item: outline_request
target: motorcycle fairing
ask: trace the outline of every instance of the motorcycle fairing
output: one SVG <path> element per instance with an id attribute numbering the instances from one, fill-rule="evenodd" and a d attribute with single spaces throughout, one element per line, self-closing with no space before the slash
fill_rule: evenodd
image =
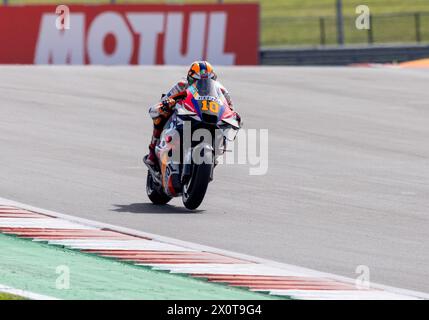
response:
<path id="1" fill-rule="evenodd" d="M 213 80 L 206 80 L 206 92 L 199 92 L 195 86 L 191 86 L 187 89 L 185 98 L 177 103 L 174 113 L 167 122 L 161 135 L 160 142 L 156 149 L 157 154 L 160 164 L 160 177 L 162 188 L 167 195 L 171 197 L 177 196 L 183 193 L 183 186 L 188 180 L 192 172 L 193 165 L 185 163 L 177 163 L 168 153 L 181 147 L 181 137 L 183 125 L 183 121 L 191 120 L 197 124 L 197 126 L 201 124 L 207 126 L 210 130 L 218 128 L 222 130 L 224 137 L 231 141 L 233 140 L 226 137 L 225 133 L 229 129 L 238 131 L 239 125 L 234 113 L 230 108 L 225 97 Z M 193 148 L 202 148 L 203 144 L 182 151 L 184 158 L 189 158 L 192 154 Z M 211 108 L 212 102 L 216 102 L 218 106 Z M 206 151 L 216 153 L 213 149 L 203 148 L 208 150 Z M 213 170 L 210 175 L 210 180 L 213 180 Z"/>
<path id="2" fill-rule="evenodd" d="M 179 164 L 175 163 L 173 158 L 169 156 L 169 153 L 178 150 L 180 147 L 180 136 L 175 129 L 174 120 L 175 122 L 175 116 L 172 116 L 166 124 L 160 138 L 160 143 L 156 148 L 157 154 L 160 160 L 160 164 L 161 178 L 162 186 L 168 195 L 173 197 L 178 195 L 181 187 L 180 182 L 180 171 Z M 172 139 L 168 142 L 166 138 L 169 136 Z"/>

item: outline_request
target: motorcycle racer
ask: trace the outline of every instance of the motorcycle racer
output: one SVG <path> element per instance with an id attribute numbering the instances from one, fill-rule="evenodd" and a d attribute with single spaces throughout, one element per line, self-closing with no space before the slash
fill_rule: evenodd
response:
<path id="1" fill-rule="evenodd" d="M 217 81 L 217 76 L 213 68 L 209 62 L 205 61 L 197 61 L 192 63 L 188 71 L 186 79 L 182 79 L 170 89 L 166 95 L 164 95 L 159 103 L 149 108 L 149 113 L 153 121 L 153 132 L 150 144 L 149 145 L 149 154 L 144 157 L 144 162 L 148 165 L 153 167 L 156 163 L 156 159 L 155 148 L 159 141 L 163 128 L 165 124 L 173 113 L 174 107 L 176 103 L 172 97 L 179 95 L 185 91 L 190 86 L 200 79 L 205 78 L 216 80 L 216 84 L 226 99 L 231 109 L 233 109 L 232 101 L 228 91 L 226 89 L 221 83 Z"/>

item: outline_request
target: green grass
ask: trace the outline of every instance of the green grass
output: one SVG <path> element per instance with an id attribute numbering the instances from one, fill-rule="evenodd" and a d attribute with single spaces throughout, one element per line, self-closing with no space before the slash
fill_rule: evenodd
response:
<path id="1" fill-rule="evenodd" d="M 18 296 L 5 293 L 1 293 L 0 291 L 0 300 L 24 300 L 26 299 Z"/>
<path id="2" fill-rule="evenodd" d="M 321 43 L 320 30 L 320 17 L 324 17 L 325 21 L 326 44 L 335 44 L 336 40 L 335 11 L 335 0 L 260 0 L 261 8 L 261 45 L 266 46 L 293 45 L 316 45 Z M 373 35 L 375 43 L 416 42 L 416 36 L 414 16 L 414 12 L 428 12 L 421 16 L 421 35 L 423 41 L 429 42 L 429 0 L 343 0 L 345 20 L 345 40 L 347 44 L 364 43 L 368 41 L 368 32 L 364 30 L 356 30 L 355 25 L 355 7 L 362 4 L 368 5 L 373 16 Z M 10 4 L 39 3 L 109 3 L 109 0 L 92 0 L 88 1 L 76 0 L 9 0 Z M 215 3 L 217 0 L 179 0 L 173 1 L 135 0 L 115 0 L 119 3 Z M 252 0 L 224 0 L 225 3 L 231 3 L 256 2 Z"/>

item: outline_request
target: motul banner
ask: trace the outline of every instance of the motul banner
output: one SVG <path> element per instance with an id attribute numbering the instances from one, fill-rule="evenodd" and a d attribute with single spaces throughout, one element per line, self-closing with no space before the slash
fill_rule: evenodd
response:
<path id="1" fill-rule="evenodd" d="M 142 64 L 146 65 L 161 64 L 183 65 L 195 60 L 207 60 L 216 65 L 250 65 L 258 63 L 259 38 L 259 8 L 257 4 L 214 4 L 212 5 L 99 5 L 95 6 L 75 5 L 69 6 L 69 14 L 65 17 L 56 14 L 56 6 L 34 6 L 0 7 L 0 63 L 23 64 Z M 63 23 L 69 19 L 66 29 L 58 27 L 59 20 Z"/>

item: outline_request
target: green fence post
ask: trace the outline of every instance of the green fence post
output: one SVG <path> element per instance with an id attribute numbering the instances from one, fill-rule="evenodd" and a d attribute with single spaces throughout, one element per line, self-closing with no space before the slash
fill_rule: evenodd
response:
<path id="1" fill-rule="evenodd" d="M 373 44 L 374 42 L 373 28 L 374 28 L 373 20 L 373 16 L 372 13 L 369 17 L 370 21 L 370 28 L 368 30 L 368 44 Z"/>
<path id="2" fill-rule="evenodd" d="M 416 38 L 416 42 L 420 43 L 421 41 L 421 15 L 420 13 L 416 13 L 414 14 L 415 26 Z"/>
<path id="3" fill-rule="evenodd" d="M 321 45 L 325 45 L 326 43 L 326 37 L 325 22 L 325 18 L 323 17 L 319 17 L 319 21 L 320 37 L 320 43 Z"/>
<path id="4" fill-rule="evenodd" d="M 336 3 L 336 12 L 337 32 L 337 41 L 339 45 L 343 45 L 344 43 L 344 27 L 343 12 L 342 8 L 343 8 L 342 4 L 342 0 L 337 0 Z"/>

